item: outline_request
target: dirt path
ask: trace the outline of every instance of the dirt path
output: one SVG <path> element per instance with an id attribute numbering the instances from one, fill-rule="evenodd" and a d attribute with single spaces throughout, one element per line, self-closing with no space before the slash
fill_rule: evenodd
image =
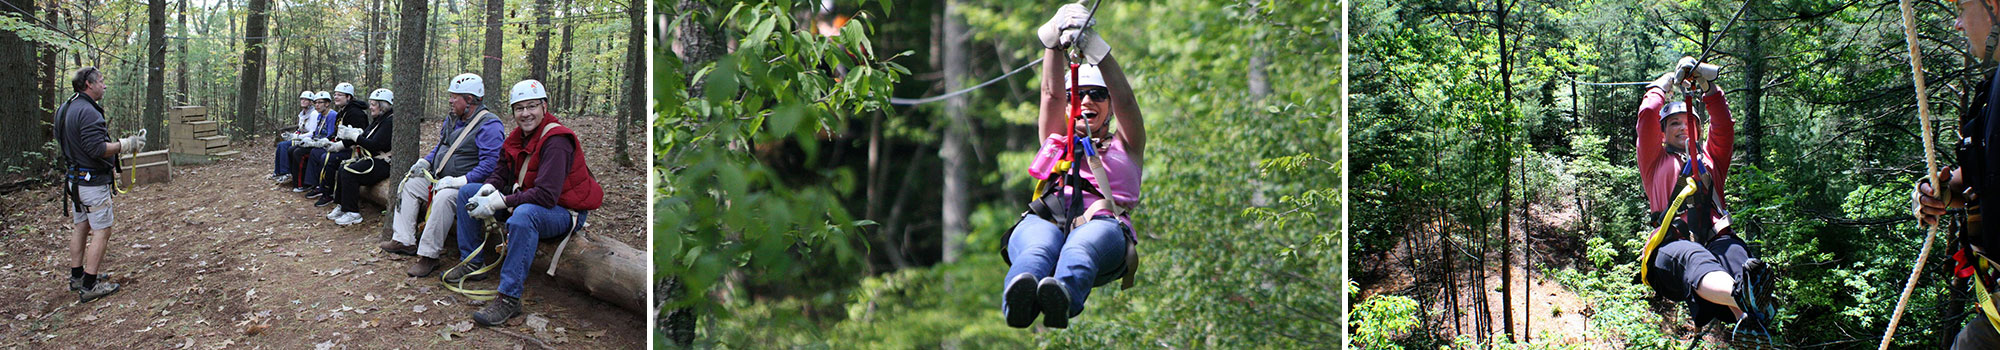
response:
<path id="1" fill-rule="evenodd" d="M 175 167 L 171 183 L 143 185 L 115 198 L 117 220 L 103 266 L 124 289 L 107 298 L 80 305 L 66 287 L 68 226 L 53 188 L 44 187 L 0 196 L 0 280 L 0 295 L 18 296 L 17 301 L 0 303 L 0 348 L 269 348 L 273 349 L 536 348 L 535 340 L 560 348 L 640 348 L 645 341 L 644 317 L 551 283 L 546 275 L 531 274 L 524 293 L 524 311 L 503 328 L 470 327 L 470 313 L 479 308 L 460 295 L 441 289 L 435 273 L 427 278 L 410 278 L 402 273 L 410 258 L 385 253 L 376 248 L 387 213 L 377 206 L 364 205 L 364 223 L 342 228 L 323 218 L 329 207 L 313 207 L 311 201 L 262 179 L 270 172 L 273 151 L 268 138 L 236 143 L 243 153 L 208 165 Z M 563 122 L 583 135 L 592 170 L 607 192 L 604 207 L 590 214 L 590 231 L 645 249 L 644 168 L 620 168 L 611 160 L 612 122 L 607 118 L 568 118 Z M 425 147 L 436 143 L 435 120 L 423 126 Z M 645 154 L 644 137 L 634 137 L 632 149 Z M 473 285 L 493 289 L 496 278 Z"/>

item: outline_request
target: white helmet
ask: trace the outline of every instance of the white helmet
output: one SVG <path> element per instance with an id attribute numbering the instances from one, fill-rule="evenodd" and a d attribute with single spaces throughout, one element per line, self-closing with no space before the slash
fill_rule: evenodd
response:
<path id="1" fill-rule="evenodd" d="M 329 92 L 325 91 L 318 91 L 314 96 L 315 100 L 331 100 L 331 96 Z"/>
<path id="2" fill-rule="evenodd" d="M 299 97 L 299 99 L 308 100 L 315 100 L 315 94 L 311 91 L 304 91 Z"/>
<path id="3" fill-rule="evenodd" d="M 388 89 L 376 89 L 369 94 L 369 100 L 378 100 L 393 104 L 393 92 Z"/>
<path id="4" fill-rule="evenodd" d="M 355 91 L 354 86 L 345 82 L 341 82 L 335 87 L 334 92 L 346 93 L 350 96 L 353 96 Z"/>
<path id="5" fill-rule="evenodd" d="M 521 101 L 533 99 L 547 99 L 547 94 L 543 86 L 539 81 L 530 79 L 521 81 L 514 85 L 511 90 L 509 104 L 517 103 Z"/>
<path id="6" fill-rule="evenodd" d="M 1681 101 L 1669 101 L 1664 104 L 1659 112 L 1660 120 L 1662 127 L 1672 118 L 1678 115 L 1690 113 L 1689 106 Z"/>
<path id="7" fill-rule="evenodd" d="M 449 93 L 458 93 L 474 95 L 483 98 L 484 92 L 483 80 L 480 76 L 470 73 L 463 73 L 451 79 L 448 90 Z"/>
<path id="8" fill-rule="evenodd" d="M 1104 87 L 1108 87 L 1098 66 L 1094 64 L 1085 63 L 1078 65 L 1077 69 L 1078 87 L 1089 86 Z M 1065 89 L 1070 88 L 1065 85 Z M 1067 73 L 1063 76 L 1067 77 Z"/>

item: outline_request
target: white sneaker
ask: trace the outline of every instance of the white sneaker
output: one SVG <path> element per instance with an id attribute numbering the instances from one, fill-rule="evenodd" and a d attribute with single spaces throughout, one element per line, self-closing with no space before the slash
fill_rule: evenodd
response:
<path id="1" fill-rule="evenodd" d="M 329 220 L 336 220 L 345 213 L 341 209 L 336 207 L 331 211 L 325 215 L 325 218 Z"/>
<path id="2" fill-rule="evenodd" d="M 275 183 L 282 184 L 286 183 L 290 183 L 292 179 L 292 174 L 284 174 L 282 175 L 275 175 L 273 178 Z"/>
<path id="3" fill-rule="evenodd" d="M 360 213 L 356 212 L 346 212 L 334 220 L 337 225 L 345 226 L 359 223 L 363 221 Z"/>

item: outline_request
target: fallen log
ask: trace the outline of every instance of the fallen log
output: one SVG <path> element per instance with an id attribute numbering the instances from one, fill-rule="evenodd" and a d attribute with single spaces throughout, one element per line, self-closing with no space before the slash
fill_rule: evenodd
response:
<path id="1" fill-rule="evenodd" d="M 561 259 L 554 270 L 555 276 L 548 276 L 550 259 L 554 257 L 561 239 L 544 240 L 540 245 L 530 271 L 532 280 L 552 281 L 560 285 L 583 291 L 595 298 L 608 302 L 640 315 L 646 314 L 647 270 L 648 261 L 645 252 L 613 239 L 593 235 L 586 229 L 570 238 L 567 246 L 562 248 Z"/>

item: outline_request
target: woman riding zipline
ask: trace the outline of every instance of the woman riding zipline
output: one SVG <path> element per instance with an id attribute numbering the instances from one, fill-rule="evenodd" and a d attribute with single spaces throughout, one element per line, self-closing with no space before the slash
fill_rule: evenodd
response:
<path id="1" fill-rule="evenodd" d="M 1080 314 L 1091 289 L 1124 276 L 1130 286 L 1130 273 L 1135 267 L 1133 224 L 1125 211 L 1139 204 L 1145 129 L 1139 106 L 1119 65 L 1108 54 L 1109 48 L 1101 38 L 1089 33 L 1091 10 L 1079 4 L 1068 4 L 1037 31 L 1044 48 L 1038 133 L 1045 139 L 1028 172 L 1041 181 L 1029 210 L 1007 235 L 1003 254 L 1011 266 L 1004 278 L 1002 309 L 1009 326 L 1026 329 L 1041 315 L 1046 328 L 1066 328 L 1070 318 Z M 1072 65 L 1067 50 L 1074 46 L 1087 63 Z"/>
<path id="2" fill-rule="evenodd" d="M 1738 322 L 1737 332 L 1760 336 L 1767 334 L 1769 311 L 1758 295 L 1766 284 L 1766 269 L 1733 228 L 1723 198 L 1723 185 L 1729 173 L 1735 131 L 1725 95 L 1713 85 L 1715 70 L 1691 57 L 1683 57 L 1673 71 L 1667 72 L 1648 85 L 1637 114 L 1635 146 L 1642 186 L 1647 199 L 1653 235 L 1641 257 L 1644 268 L 1639 280 L 1665 298 L 1686 303 L 1694 326 L 1702 327 L 1711 321 Z M 1706 110 L 1712 128 L 1701 141 L 1690 137 L 1701 132 L 1694 113 L 1699 106 Z M 1679 91 L 1693 90 L 1696 97 L 1684 97 Z"/>

